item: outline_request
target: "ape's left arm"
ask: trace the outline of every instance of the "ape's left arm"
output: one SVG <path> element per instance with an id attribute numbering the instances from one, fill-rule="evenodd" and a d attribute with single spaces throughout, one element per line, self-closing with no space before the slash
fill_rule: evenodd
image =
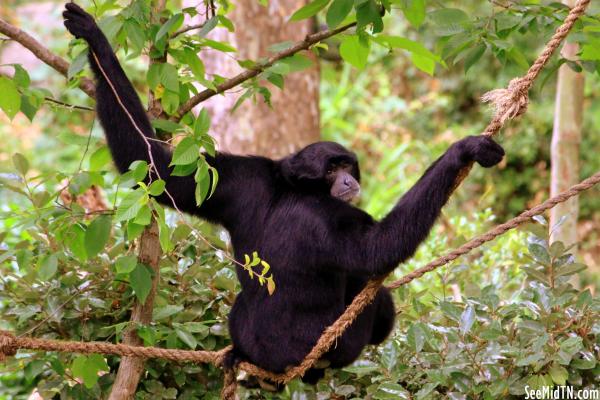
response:
<path id="1" fill-rule="evenodd" d="M 484 167 L 490 167 L 500 162 L 504 154 L 503 149 L 490 138 L 482 136 L 473 136 L 464 139 L 452 145 L 445 154 L 432 164 L 415 185 L 404 195 L 393 209 L 380 223 L 367 223 L 359 222 L 344 234 L 337 238 L 343 245 L 341 249 L 333 250 L 336 260 L 335 264 L 354 274 L 375 276 L 384 274 L 391 271 L 401 262 L 412 256 L 421 242 L 426 238 L 440 212 L 450 195 L 460 170 L 474 160 Z"/>

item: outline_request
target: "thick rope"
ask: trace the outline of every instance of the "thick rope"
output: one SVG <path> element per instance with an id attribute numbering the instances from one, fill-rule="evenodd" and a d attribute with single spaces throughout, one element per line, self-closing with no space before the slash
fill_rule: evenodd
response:
<path id="1" fill-rule="evenodd" d="M 0 361 L 15 354 L 18 349 L 73 352 L 86 354 L 91 353 L 113 354 L 123 356 L 136 356 L 148 358 L 160 358 L 183 362 L 213 363 L 219 367 L 230 347 L 214 352 L 156 348 L 97 342 L 71 342 L 54 340 L 17 337 L 8 332 L 0 331 Z M 488 136 L 495 135 L 507 121 L 524 113 L 528 104 L 528 92 L 542 69 L 570 31 L 576 21 L 585 11 L 591 0 L 580 0 L 570 11 L 566 19 L 554 34 L 525 76 L 511 80 L 507 88 L 492 91 L 483 96 L 483 100 L 492 102 L 495 109 L 494 117 L 482 134 Z M 313 348 L 300 365 L 292 368 L 283 374 L 275 374 L 243 361 L 239 367 L 256 376 L 282 383 L 286 383 L 298 376 L 302 376 L 309 369 L 325 354 L 368 304 L 372 302 L 383 283 L 385 276 L 370 281 L 336 321 L 325 330 Z M 533 216 L 538 215 L 600 182 L 600 171 L 589 178 L 484 234 L 470 241 L 444 256 L 408 274 L 391 284 L 392 289 L 406 284 L 474 249 L 486 242 L 527 221 Z M 224 400 L 234 400 L 237 384 L 234 369 L 225 370 L 223 389 L 221 395 Z M 463 181 L 471 169 L 472 165 L 462 169 L 455 183 L 455 188 Z M 121 104 L 126 113 L 126 108 Z"/>
<path id="2" fill-rule="evenodd" d="M 103 354 L 111 354 L 121 356 L 135 356 L 145 358 L 161 358 L 179 362 L 212 363 L 220 366 L 223 356 L 231 349 L 231 345 L 219 351 L 199 351 L 172 349 L 166 349 L 154 347 L 133 346 L 103 342 L 84 342 L 66 341 L 25 337 L 16 337 L 12 333 L 5 331 L 0 331 L 0 361 L 4 361 L 5 357 L 14 355 L 17 349 L 24 349 L 50 351 L 68 352 L 86 354 L 98 353 Z"/>

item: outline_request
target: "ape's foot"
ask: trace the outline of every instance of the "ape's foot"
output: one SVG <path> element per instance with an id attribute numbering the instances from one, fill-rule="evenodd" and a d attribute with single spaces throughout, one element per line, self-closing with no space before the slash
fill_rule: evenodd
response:
<path id="1" fill-rule="evenodd" d="M 311 368 L 302 376 L 302 382 L 313 385 L 317 384 L 319 380 L 323 378 L 325 374 L 325 369 L 321 369 Z"/>
<path id="2" fill-rule="evenodd" d="M 266 391 L 273 392 L 277 393 L 283 391 L 285 385 L 271 381 L 271 380 L 260 378 L 250 375 L 245 372 L 243 372 L 238 375 L 238 381 L 240 385 L 248 389 L 261 389 Z"/>

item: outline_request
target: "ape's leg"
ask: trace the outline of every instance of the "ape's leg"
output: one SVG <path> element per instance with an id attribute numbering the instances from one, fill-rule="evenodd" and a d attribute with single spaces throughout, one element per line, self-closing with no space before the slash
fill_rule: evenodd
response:
<path id="1" fill-rule="evenodd" d="M 390 333 L 393 328 L 395 316 L 395 311 L 393 301 L 389 290 L 385 288 L 381 288 L 378 292 L 371 306 L 364 310 L 362 314 L 372 313 L 372 316 L 368 315 L 361 317 L 354 323 L 362 326 L 357 329 L 370 330 L 371 334 L 368 344 L 378 344 L 384 341 Z M 350 304 L 354 298 L 364 287 L 369 279 L 355 276 L 349 276 L 347 280 L 345 300 L 346 306 Z"/>
<path id="2" fill-rule="evenodd" d="M 387 288 L 381 288 L 378 293 L 374 302 L 376 310 L 372 328 L 371 338 L 370 339 L 369 344 L 377 345 L 383 342 L 388 337 L 394 326 L 395 314 L 395 310 L 393 300 L 389 291 Z"/>

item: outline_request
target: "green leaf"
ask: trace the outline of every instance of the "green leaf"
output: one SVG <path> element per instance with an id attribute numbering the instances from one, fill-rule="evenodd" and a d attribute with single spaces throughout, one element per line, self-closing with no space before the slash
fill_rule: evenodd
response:
<path id="1" fill-rule="evenodd" d="M 193 173 L 194 173 L 197 168 L 195 163 L 189 163 L 191 164 L 182 165 L 178 165 L 174 167 L 171 173 L 172 176 L 187 176 Z"/>
<path id="2" fill-rule="evenodd" d="M 407 334 L 407 342 L 413 351 L 418 353 L 422 350 L 425 342 L 425 333 L 423 328 L 420 323 L 413 323 L 409 328 Z"/>
<path id="3" fill-rule="evenodd" d="M 325 7 L 329 2 L 331 0 L 315 0 L 302 7 L 292 14 L 289 21 L 297 21 L 308 18 L 312 17 Z"/>
<path id="4" fill-rule="evenodd" d="M 474 47 L 470 49 L 466 54 L 464 58 L 464 67 L 465 73 L 475 64 L 476 64 L 486 51 L 486 46 L 481 43 Z"/>
<path id="5" fill-rule="evenodd" d="M 12 157 L 12 162 L 16 169 L 20 174 L 24 176 L 28 172 L 29 168 L 29 164 L 28 161 L 25 156 L 20 153 L 15 153 Z"/>
<path id="6" fill-rule="evenodd" d="M 567 370 L 563 367 L 557 364 L 553 364 L 553 366 L 548 371 L 553 381 L 558 385 L 563 386 L 565 385 L 569 375 Z"/>
<path id="7" fill-rule="evenodd" d="M 402 10 L 406 18 L 413 27 L 418 28 L 421 26 L 425 19 L 426 13 L 425 4 L 425 0 L 408 0 L 403 2 L 402 6 Z"/>
<path id="8" fill-rule="evenodd" d="M 169 91 L 177 94 L 178 96 L 179 90 L 179 76 L 177 70 L 174 65 L 167 63 L 162 63 L 160 70 L 160 83 Z M 166 95 L 168 93 L 163 93 L 163 100 Z"/>
<path id="9" fill-rule="evenodd" d="M 12 120 L 17 113 L 20 109 L 21 105 L 21 97 L 14 82 L 6 77 L 0 75 L 0 107 L 8 117 Z"/>
<path id="10" fill-rule="evenodd" d="M 145 31 L 143 27 L 134 19 L 127 19 L 124 24 L 125 31 L 127 32 L 127 36 L 134 49 L 136 54 L 141 53 L 144 48 L 146 40 Z"/>
<path id="11" fill-rule="evenodd" d="M 194 76 L 198 80 L 203 80 L 205 77 L 205 68 L 203 63 L 198 56 L 193 50 L 189 48 L 184 48 L 184 55 L 185 63 L 188 65 Z"/>
<path id="12" fill-rule="evenodd" d="M 173 153 L 172 160 L 170 165 L 187 165 L 195 162 L 199 157 L 200 152 L 200 148 L 192 137 L 186 137 L 178 144 Z"/>
<path id="13" fill-rule="evenodd" d="M 167 305 L 167 306 L 156 308 L 153 313 L 153 319 L 154 321 L 158 321 L 169 317 L 182 311 L 183 310 L 183 306 L 179 305 Z"/>
<path id="14" fill-rule="evenodd" d="M 445 315 L 451 319 L 455 321 L 459 321 L 461 316 L 461 312 L 459 307 L 450 302 L 445 301 L 441 301 L 443 302 L 440 302 L 440 308 Z"/>
<path id="15" fill-rule="evenodd" d="M 157 87 L 160 83 L 160 77 L 161 65 L 163 64 L 158 64 L 154 63 L 156 64 L 151 64 L 147 71 L 146 80 L 150 89 L 153 90 L 157 88 Z"/>
<path id="16" fill-rule="evenodd" d="M 72 79 L 76 75 L 83 70 L 88 60 L 88 49 L 85 49 L 76 56 L 69 66 L 67 73 L 67 79 Z"/>
<path id="17" fill-rule="evenodd" d="M 197 137 L 207 134 L 211 124 L 211 119 L 205 107 L 200 112 L 196 119 L 194 123 L 194 135 Z"/>
<path id="18" fill-rule="evenodd" d="M 164 192 L 166 184 L 164 180 L 160 179 L 152 182 L 148 189 L 148 193 L 153 196 L 158 196 L 162 194 Z"/>
<path id="19" fill-rule="evenodd" d="M 569 264 L 558 269 L 556 273 L 556 277 L 567 276 L 573 275 L 586 269 L 588 267 L 584 264 L 580 263 L 572 263 L 574 264 Z"/>
<path id="20" fill-rule="evenodd" d="M 105 246 L 108 241 L 110 235 L 112 223 L 111 217 L 107 215 L 101 215 L 92 221 L 87 228 L 85 235 L 85 246 L 88 257 L 91 258 L 97 255 Z"/>
<path id="21" fill-rule="evenodd" d="M 288 69 L 287 73 L 297 72 L 308 68 L 314 64 L 311 59 L 301 54 L 296 54 L 285 58 L 277 62 L 286 65 Z"/>
<path id="22" fill-rule="evenodd" d="M 44 257 L 41 262 L 37 273 L 39 280 L 46 282 L 56 274 L 58 265 L 58 261 L 55 254 L 51 254 Z"/>
<path id="23" fill-rule="evenodd" d="M 140 188 L 128 194 L 121 202 L 116 212 L 115 218 L 117 222 L 131 219 L 135 217 L 144 205 L 148 203 L 148 196 L 143 189 Z"/>
<path id="24" fill-rule="evenodd" d="M 360 30 L 367 25 L 372 24 L 373 26 L 372 33 L 380 33 L 383 29 L 383 22 L 379 7 L 375 1 L 376 0 L 368 0 L 356 6 L 357 22 L 357 30 L 361 31 Z"/>
<path id="25" fill-rule="evenodd" d="M 109 163 L 111 159 L 111 155 L 109 150 L 107 146 L 103 145 L 94 152 L 90 157 L 89 163 L 89 167 L 91 171 L 98 171 L 102 169 L 105 165 Z"/>
<path id="26" fill-rule="evenodd" d="M 159 30 L 156 35 L 155 42 L 160 41 L 165 35 L 170 34 L 180 28 L 184 20 L 184 17 L 182 13 L 177 13 L 170 18 Z"/>
<path id="27" fill-rule="evenodd" d="M 329 28 L 332 29 L 339 25 L 347 16 L 350 12 L 354 4 L 354 0 L 333 0 L 327 12 L 326 17 L 326 22 Z"/>
<path id="28" fill-rule="evenodd" d="M 435 68 L 435 62 L 431 58 L 425 57 L 415 53 L 411 53 L 411 59 L 414 66 L 431 76 L 433 76 Z"/>
<path id="29" fill-rule="evenodd" d="M 154 128 L 162 130 L 166 132 L 172 133 L 174 132 L 183 130 L 183 127 L 179 124 L 173 121 L 162 119 L 154 119 L 150 122 Z"/>
<path id="30" fill-rule="evenodd" d="M 340 54 L 343 59 L 348 62 L 352 65 L 360 69 L 364 68 L 366 66 L 367 60 L 370 50 L 369 46 L 362 43 L 357 35 L 352 35 L 343 37 L 340 47 Z"/>
<path id="31" fill-rule="evenodd" d="M 83 262 L 87 261 L 87 253 L 85 249 L 85 231 L 84 227 L 80 224 L 77 223 L 70 226 L 67 230 L 65 234 L 65 241 L 69 249 L 73 254 L 76 258 Z"/>
<path id="32" fill-rule="evenodd" d="M 219 17 L 218 16 L 214 16 L 205 22 L 201 29 L 197 32 L 198 37 L 204 37 L 211 31 L 216 27 L 219 21 Z"/>
<path id="33" fill-rule="evenodd" d="M 13 80 L 18 87 L 25 89 L 29 87 L 30 83 L 30 78 L 28 73 L 21 65 L 17 64 L 13 64 L 14 71 Z"/>
<path id="34" fill-rule="evenodd" d="M 439 36 L 451 36 L 464 31 L 470 26 L 470 18 L 465 12 L 459 9 L 449 8 L 443 8 L 434 11 L 429 14 L 432 19 L 433 19 L 434 33 Z"/>
<path id="35" fill-rule="evenodd" d="M 116 272 L 119 274 L 128 274 L 136 268 L 138 262 L 136 256 L 132 255 L 128 255 L 126 256 L 122 256 L 117 259 L 115 263 Z"/>
<path id="36" fill-rule="evenodd" d="M 150 292 L 152 285 L 152 275 L 149 269 L 142 263 L 138 263 L 133 271 L 130 272 L 130 284 L 138 300 L 141 304 L 145 303 L 147 297 Z"/>
<path id="37" fill-rule="evenodd" d="M 546 265 L 550 264 L 550 256 L 547 249 L 543 246 L 537 243 L 529 243 L 528 247 L 529 251 L 536 261 Z"/>
<path id="38" fill-rule="evenodd" d="M 374 39 L 377 43 L 388 46 L 395 49 L 401 49 L 406 50 L 410 52 L 430 59 L 435 61 L 440 62 L 441 60 L 440 56 L 436 55 L 419 42 L 416 42 L 406 38 L 398 36 L 382 35 L 377 35 Z"/>
<path id="39" fill-rule="evenodd" d="M 390 400 L 407 399 L 411 399 L 412 397 L 409 392 L 405 389 L 399 384 L 391 382 L 385 382 L 378 386 L 376 391 L 373 396 L 373 399 L 378 400 Z"/>
<path id="40" fill-rule="evenodd" d="M 461 332 L 464 336 L 468 331 L 469 332 L 475 320 L 476 316 L 474 306 L 468 305 L 462 313 L 459 327 Z"/>
<path id="41" fill-rule="evenodd" d="M 152 213 L 150 208 L 149 205 L 144 205 L 138 212 L 135 217 L 132 221 L 137 224 L 144 226 L 150 225 L 151 221 Z"/>
<path id="42" fill-rule="evenodd" d="M 196 349 L 198 343 L 197 342 L 195 338 L 191 333 L 186 330 L 182 328 L 175 329 L 178 338 L 183 341 L 186 345 L 192 349 Z"/>
<path id="43" fill-rule="evenodd" d="M 202 44 L 209 47 L 222 52 L 237 52 L 236 48 L 229 44 L 230 43 L 223 42 L 207 39 L 206 38 L 202 40 Z"/>
<path id="44" fill-rule="evenodd" d="M 129 165 L 129 170 L 132 171 L 132 175 L 134 180 L 137 182 L 143 181 L 146 177 L 148 172 L 149 167 L 147 162 L 142 160 L 138 160 L 133 162 L 132 162 L 130 166 Z"/>
<path id="45" fill-rule="evenodd" d="M 199 207 L 205 199 L 208 194 L 210 187 L 210 181 L 208 164 L 205 162 L 199 162 L 197 171 L 194 178 L 196 183 L 195 194 L 196 203 Z"/>
<path id="46" fill-rule="evenodd" d="M 109 368 L 103 356 L 97 354 L 93 354 L 88 356 L 78 356 L 73 362 L 71 366 L 72 374 L 76 377 L 82 379 L 85 386 L 89 389 L 93 388 L 96 384 L 100 376 L 98 372 L 105 371 L 109 372 Z"/>
<path id="47" fill-rule="evenodd" d="M 284 76 L 276 73 L 269 73 L 266 79 L 274 85 L 278 87 L 279 89 L 283 90 L 284 88 Z"/>

